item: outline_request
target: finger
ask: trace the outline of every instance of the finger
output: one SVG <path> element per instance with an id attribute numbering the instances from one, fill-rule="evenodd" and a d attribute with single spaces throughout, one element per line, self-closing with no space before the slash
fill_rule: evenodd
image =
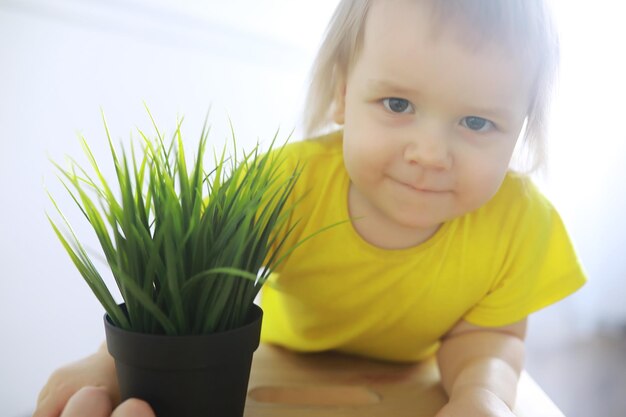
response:
<path id="1" fill-rule="evenodd" d="M 87 416 L 94 417 L 111 417 L 112 405 L 108 392 L 104 388 L 94 387 L 83 387 L 72 396 L 68 402 L 61 416 L 62 417 L 83 417 Z"/>
<path id="2" fill-rule="evenodd" d="M 115 410 L 111 416 L 112 417 L 155 417 L 155 414 L 152 409 L 146 401 L 132 398 L 125 401 L 119 406 Z"/>
<path id="3" fill-rule="evenodd" d="M 59 417 L 62 411 L 63 403 L 59 401 L 54 399 L 54 397 L 51 393 L 48 384 L 42 390 L 39 395 L 37 401 L 36 409 L 32 417 Z"/>

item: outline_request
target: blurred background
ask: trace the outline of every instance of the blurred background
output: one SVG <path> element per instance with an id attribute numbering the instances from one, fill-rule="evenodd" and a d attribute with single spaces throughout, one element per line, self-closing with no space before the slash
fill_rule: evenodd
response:
<path id="1" fill-rule="evenodd" d="M 4 334 L 0 348 L 0 399 L 4 417 L 27 416 L 33 409 L 37 394 L 51 372 L 60 365 L 91 353 L 103 341 L 102 311 L 53 234 L 44 214 L 54 210 L 45 192 L 50 190 L 71 219 L 78 219 L 54 172 L 50 159 L 63 163 L 67 154 L 82 162 L 79 135 L 85 136 L 100 159 L 107 159 L 106 139 L 100 111 L 104 112 L 114 142 L 126 142 L 140 130 L 154 133 L 143 103 L 149 107 L 161 131 L 170 136 L 179 118 L 184 116 L 183 133 L 195 141 L 210 107 L 211 140 L 218 148 L 229 139 L 231 121 L 239 144 L 248 149 L 259 141 L 266 145 L 277 132 L 279 139 L 300 138 L 298 124 L 310 64 L 337 0 L 298 2 L 286 0 L 107 0 L 0 0 L 0 328 Z M 625 5 L 607 0 L 553 2 L 561 30 L 563 53 L 562 74 L 554 115 L 547 173 L 535 178 L 563 216 L 591 282 L 576 295 L 531 317 L 528 370 L 569 417 L 619 417 L 626 413 L 626 252 L 626 189 L 624 105 L 626 94 Z M 93 239 L 85 225 L 73 221 L 77 233 L 86 240 Z"/>

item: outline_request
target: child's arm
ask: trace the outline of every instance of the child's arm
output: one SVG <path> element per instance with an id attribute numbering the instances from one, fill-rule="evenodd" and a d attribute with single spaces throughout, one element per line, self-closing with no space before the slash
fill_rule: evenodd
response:
<path id="1" fill-rule="evenodd" d="M 476 410 L 476 415 L 493 416 L 513 416 L 512 410 L 514 406 L 519 376 L 523 368 L 524 356 L 524 342 L 526 327 L 526 319 L 506 327 L 490 328 L 479 327 L 463 321 L 456 325 L 443 339 L 437 357 L 443 386 L 449 397 L 449 402 L 436 417 L 451 417 L 473 415 L 469 410 Z"/>

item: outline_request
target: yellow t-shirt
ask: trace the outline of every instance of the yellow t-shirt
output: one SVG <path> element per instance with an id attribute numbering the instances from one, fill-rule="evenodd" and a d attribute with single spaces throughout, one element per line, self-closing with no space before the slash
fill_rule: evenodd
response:
<path id="1" fill-rule="evenodd" d="M 375 247 L 360 238 L 349 221 L 334 227 L 307 241 L 293 252 L 279 267 L 277 273 L 263 290 L 261 303 L 265 313 L 261 340 L 301 351 L 336 350 L 380 359 L 398 361 L 418 361 L 434 353 L 442 336 L 461 319 L 480 326 L 502 326 L 521 320 L 531 313 L 565 297 L 583 285 L 585 278 L 561 220 L 556 211 L 527 178 L 510 172 L 495 196 L 482 208 L 446 223 L 425 243 L 408 249 L 390 250 Z M 305 164 L 293 194 L 294 200 L 304 195 L 292 215 L 292 220 L 301 219 L 288 244 L 292 244 L 326 226 L 349 219 L 347 203 L 349 178 L 343 164 L 341 134 L 337 133 L 324 139 L 292 143 L 282 149 L 286 173 L 291 173 L 298 162 Z"/>

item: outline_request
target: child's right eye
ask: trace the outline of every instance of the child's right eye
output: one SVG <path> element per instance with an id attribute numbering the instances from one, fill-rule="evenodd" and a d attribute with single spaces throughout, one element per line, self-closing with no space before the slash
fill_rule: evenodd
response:
<path id="1" fill-rule="evenodd" d="M 413 113 L 413 106 L 408 100 L 400 98 L 390 97 L 392 98 L 386 98 L 382 100 L 383 106 L 389 111 L 393 113 Z"/>

